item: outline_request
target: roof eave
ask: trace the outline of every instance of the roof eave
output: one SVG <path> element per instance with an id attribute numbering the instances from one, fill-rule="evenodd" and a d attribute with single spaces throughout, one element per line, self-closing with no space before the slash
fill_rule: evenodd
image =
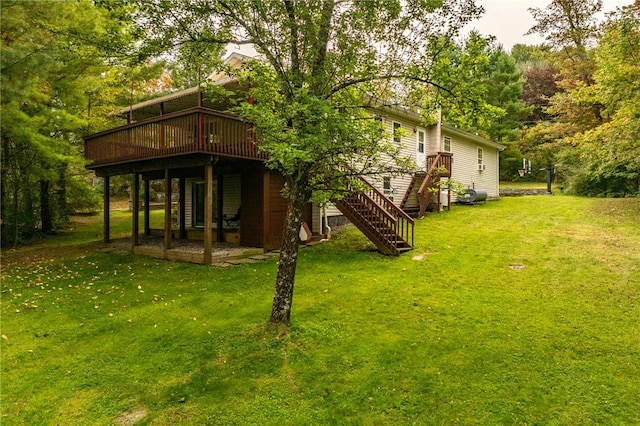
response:
<path id="1" fill-rule="evenodd" d="M 443 132 L 448 132 L 480 144 L 494 148 L 499 151 L 503 151 L 506 147 L 506 146 L 495 142 L 477 135 L 460 129 L 452 125 L 443 123 L 442 128 Z"/>

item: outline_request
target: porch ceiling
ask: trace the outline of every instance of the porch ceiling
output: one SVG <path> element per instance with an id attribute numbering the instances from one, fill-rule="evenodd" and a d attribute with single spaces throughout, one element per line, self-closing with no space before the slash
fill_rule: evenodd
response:
<path id="1" fill-rule="evenodd" d="M 159 116 L 163 107 L 164 114 L 168 114 L 192 108 L 199 107 L 199 102 L 200 94 L 206 92 L 206 87 L 194 87 L 188 89 L 168 94 L 164 96 L 135 104 L 121 110 L 118 115 L 126 119 L 127 115 L 131 112 L 133 121 L 135 122 Z M 226 110 L 229 104 L 228 100 L 222 97 L 214 99 L 205 94 L 202 100 L 202 106 L 206 108 L 222 111 Z M 226 90 L 236 93 L 233 97 L 240 99 L 246 97 L 246 89 L 242 89 L 238 82 L 234 81 L 230 81 L 223 84 Z"/>

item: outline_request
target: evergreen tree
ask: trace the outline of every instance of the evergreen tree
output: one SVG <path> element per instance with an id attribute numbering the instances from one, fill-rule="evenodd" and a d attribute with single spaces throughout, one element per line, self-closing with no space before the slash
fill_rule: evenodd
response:
<path id="1" fill-rule="evenodd" d="M 91 195 L 84 181 L 84 168 L 82 135 L 90 129 L 90 122 L 104 115 L 104 108 L 113 109 L 112 90 L 104 90 L 110 82 L 115 83 L 108 68 L 107 55 L 114 57 L 128 53 L 116 48 L 126 45 L 129 37 L 115 10 L 102 9 L 87 1 L 50 3 L 51 2 L 3 1 L 1 11 L 2 42 L 1 87 L 1 188 L 2 244 L 16 244 L 32 237 L 37 231 L 50 232 L 65 222 L 79 193 Z M 101 118 L 93 129 L 108 124 Z"/>

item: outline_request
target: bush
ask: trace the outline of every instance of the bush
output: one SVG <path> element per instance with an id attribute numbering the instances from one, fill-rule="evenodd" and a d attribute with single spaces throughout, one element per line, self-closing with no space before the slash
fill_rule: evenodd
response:
<path id="1" fill-rule="evenodd" d="M 67 180 L 67 186 L 66 190 L 67 194 L 67 203 L 69 211 L 76 213 L 94 213 L 100 209 L 101 201 L 101 190 L 93 185 L 91 181 L 86 179 L 82 176 L 75 176 Z"/>

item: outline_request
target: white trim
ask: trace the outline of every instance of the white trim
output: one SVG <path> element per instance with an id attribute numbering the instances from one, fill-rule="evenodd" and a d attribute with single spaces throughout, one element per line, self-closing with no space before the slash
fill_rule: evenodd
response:
<path id="1" fill-rule="evenodd" d="M 452 153 L 452 139 L 450 136 L 444 135 L 442 138 L 442 152 Z M 447 150 L 446 143 L 447 143 L 447 141 L 449 146 Z"/>
<path id="2" fill-rule="evenodd" d="M 477 163 L 477 168 L 480 172 L 481 171 L 486 169 L 486 165 L 484 162 L 484 149 L 481 147 L 476 147 Z"/>
<path id="3" fill-rule="evenodd" d="M 444 133 L 448 133 L 474 142 L 478 144 L 486 146 L 503 151 L 506 147 L 506 146 L 489 140 L 482 137 L 469 132 L 464 131 L 453 126 L 446 124 L 442 124 L 442 130 Z"/>
<path id="4" fill-rule="evenodd" d="M 427 143 L 428 145 L 427 133 L 426 129 L 420 127 L 416 127 L 415 132 L 415 137 L 416 143 L 415 147 L 416 157 L 416 163 L 419 170 L 424 170 L 426 167 Z"/>

